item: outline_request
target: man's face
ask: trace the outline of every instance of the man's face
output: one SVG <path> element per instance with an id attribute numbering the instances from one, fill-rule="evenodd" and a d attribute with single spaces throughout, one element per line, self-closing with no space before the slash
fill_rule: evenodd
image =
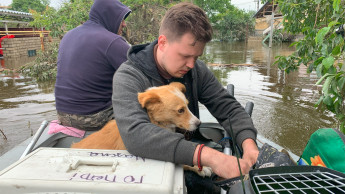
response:
<path id="1" fill-rule="evenodd" d="M 158 53 L 157 59 L 160 66 L 168 73 L 173 77 L 179 78 L 184 76 L 190 69 L 194 68 L 194 64 L 198 57 L 202 55 L 205 45 L 203 42 L 195 41 L 195 37 L 190 33 L 186 33 L 179 39 L 173 41 L 169 41 L 164 35 L 161 35 L 158 40 L 158 48 L 157 55 Z"/>
<path id="2" fill-rule="evenodd" d="M 120 25 L 119 28 L 118 33 L 117 34 L 121 36 L 122 35 L 122 31 L 125 26 L 126 28 L 126 24 L 124 20 L 123 20 Z"/>

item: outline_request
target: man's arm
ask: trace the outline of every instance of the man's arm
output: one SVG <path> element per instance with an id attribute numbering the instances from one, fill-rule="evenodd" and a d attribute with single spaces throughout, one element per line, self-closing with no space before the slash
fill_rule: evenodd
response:
<path id="1" fill-rule="evenodd" d="M 146 111 L 141 107 L 138 101 L 138 93 L 145 91 L 148 87 L 152 87 L 150 82 L 140 70 L 136 69 L 131 66 L 124 63 L 120 67 L 116 73 L 115 73 L 113 85 L 113 95 L 112 99 L 115 119 L 117 123 L 121 136 L 126 147 L 130 153 L 143 157 L 183 164 L 192 165 L 193 161 L 192 161 L 195 148 L 198 144 L 184 140 L 183 134 L 174 133 L 159 127 L 151 123 Z"/>
<path id="2" fill-rule="evenodd" d="M 229 93 L 221 84 L 216 78 L 211 71 L 207 68 L 205 64 L 199 62 L 198 69 L 198 99 L 201 103 L 205 105 L 209 111 L 218 121 L 224 128 L 229 129 L 230 127 L 229 119 L 230 117 L 232 127 L 235 137 L 237 145 L 242 146 L 244 141 L 247 139 L 251 139 L 256 140 L 256 135 L 257 131 L 253 124 L 252 120 L 248 114 L 245 111 L 241 104 L 232 96 Z"/>
<path id="3" fill-rule="evenodd" d="M 258 148 L 255 142 L 257 132 L 250 117 L 238 101 L 232 96 L 228 92 L 217 80 L 209 69 L 205 69 L 205 66 L 201 65 L 199 71 L 199 77 L 198 81 L 200 81 L 198 90 L 200 102 L 206 106 L 210 112 L 224 127 L 229 129 L 229 118 L 230 118 L 237 145 L 241 146 L 243 153 L 243 159 L 240 159 L 240 165 L 243 174 L 248 173 L 250 167 L 254 165 L 257 159 L 259 153 Z M 216 174 L 224 178 L 230 178 L 240 176 L 237 160 L 235 156 L 228 156 L 215 150 L 206 147 L 202 150 L 201 157 L 201 164 L 207 166 L 211 167 Z M 196 158 L 198 150 L 198 147 L 195 151 L 193 159 L 194 164 L 197 164 Z"/>

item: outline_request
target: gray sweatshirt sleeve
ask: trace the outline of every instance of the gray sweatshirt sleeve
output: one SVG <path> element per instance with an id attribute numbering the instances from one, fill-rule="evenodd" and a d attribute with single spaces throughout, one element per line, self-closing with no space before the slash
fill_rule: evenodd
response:
<path id="1" fill-rule="evenodd" d="M 151 123 L 147 114 L 146 110 L 141 107 L 137 99 L 138 93 L 146 90 L 147 88 L 152 86 L 146 77 L 141 71 L 130 66 L 125 63 L 120 66 L 114 76 L 113 83 L 113 93 L 112 100 L 115 119 L 125 146 L 129 152 L 135 155 L 143 157 L 182 164 L 192 165 L 194 152 L 196 148 L 197 144 L 185 140 L 183 134 L 174 133 L 159 127 Z"/>
<path id="2" fill-rule="evenodd" d="M 225 129 L 229 129 L 229 118 L 230 118 L 236 141 L 237 145 L 242 145 L 242 143 L 245 139 L 252 138 L 255 142 L 257 131 L 250 117 L 245 111 L 241 104 L 232 96 L 228 92 L 221 84 L 216 78 L 210 70 L 201 62 L 199 62 L 197 68 L 198 73 L 197 74 L 199 83 L 198 84 L 198 96 L 200 103 L 204 104 L 210 112 L 218 121 Z"/>

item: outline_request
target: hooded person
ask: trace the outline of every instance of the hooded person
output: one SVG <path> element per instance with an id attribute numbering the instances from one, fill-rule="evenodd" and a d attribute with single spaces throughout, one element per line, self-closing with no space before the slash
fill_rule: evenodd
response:
<path id="1" fill-rule="evenodd" d="M 60 43 L 58 55 L 57 68 L 57 75 L 55 89 L 56 108 L 58 116 L 59 123 L 63 125 L 77 128 L 83 130 L 97 130 L 101 128 L 110 120 L 114 118 L 111 99 L 112 93 L 112 80 L 115 72 L 124 61 L 128 60 L 126 55 L 130 46 L 121 35 L 122 33 L 122 28 L 126 26 L 124 21 L 131 11 L 129 8 L 117 0 L 95 0 L 91 8 L 88 21 L 66 33 Z"/>

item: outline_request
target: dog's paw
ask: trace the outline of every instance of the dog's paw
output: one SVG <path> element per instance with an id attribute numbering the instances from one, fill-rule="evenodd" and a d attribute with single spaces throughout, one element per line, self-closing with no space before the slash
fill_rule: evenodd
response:
<path id="1" fill-rule="evenodd" d="M 210 177 L 212 173 L 212 169 L 210 167 L 204 166 L 202 170 L 203 171 L 199 171 L 199 170 L 198 166 L 189 166 L 185 165 L 184 168 L 186 170 L 192 171 L 199 175 L 199 176 L 204 177 Z"/>
<path id="2" fill-rule="evenodd" d="M 199 171 L 199 168 L 197 171 L 198 175 L 203 177 L 207 176 L 205 177 L 210 177 L 212 173 L 212 169 L 210 167 L 204 166 L 202 170 L 203 171 Z"/>

